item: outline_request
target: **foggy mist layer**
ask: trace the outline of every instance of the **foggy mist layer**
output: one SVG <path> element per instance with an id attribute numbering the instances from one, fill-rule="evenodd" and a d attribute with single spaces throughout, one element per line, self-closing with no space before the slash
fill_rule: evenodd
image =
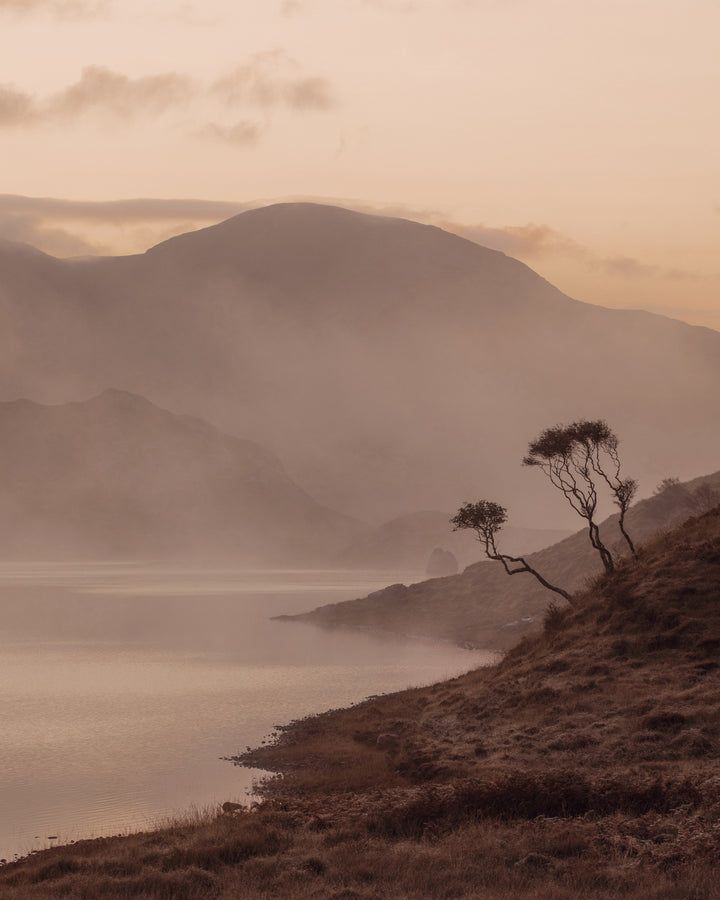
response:
<path id="1" fill-rule="evenodd" d="M 176 412 L 199 415 L 227 433 L 256 441 L 282 458 L 290 476 L 319 503 L 352 517 L 378 522 L 423 509 L 453 510 L 464 500 L 486 495 L 509 507 L 513 524 L 568 528 L 570 517 L 538 473 L 520 468 L 528 442 L 546 426 L 579 418 L 605 417 L 620 437 L 625 472 L 639 479 L 645 495 L 665 476 L 691 477 L 716 469 L 720 446 L 720 333 L 646 313 L 605 309 L 568 298 L 520 262 L 436 228 L 302 202 L 251 210 L 216 226 L 174 238 L 139 256 L 60 261 L 22 245 L 0 245 L 0 312 L 5 323 L 0 368 L 0 398 L 59 403 L 87 397 L 111 387 L 134 392 Z"/>

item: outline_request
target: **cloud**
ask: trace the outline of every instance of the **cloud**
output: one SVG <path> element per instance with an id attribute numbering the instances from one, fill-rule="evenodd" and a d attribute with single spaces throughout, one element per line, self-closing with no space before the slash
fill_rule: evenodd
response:
<path id="1" fill-rule="evenodd" d="M 188 199 L 171 200 L 144 198 L 115 201 L 76 201 L 53 198 L 37 198 L 14 195 L 0 195 L 0 238 L 31 244 L 49 254 L 60 257 L 108 254 L 118 251 L 97 238 L 99 233 L 113 241 L 121 229 L 126 252 L 136 252 L 183 231 L 189 231 L 206 224 L 213 224 L 249 209 L 251 205 L 237 202 Z"/>
<path id="2" fill-rule="evenodd" d="M 354 5 L 373 8 L 385 11 L 405 13 L 410 12 L 414 12 L 421 8 L 422 4 L 416 0 L 354 0 Z"/>
<path id="3" fill-rule="evenodd" d="M 32 96 L 20 91 L 9 85 L 0 85 L 0 127 L 14 127 L 31 123 L 35 114 L 34 103 Z"/>
<path id="4" fill-rule="evenodd" d="M 460 225 L 449 222 L 437 222 L 441 227 L 484 246 L 498 250 L 512 256 L 529 257 L 550 253 L 559 253 L 567 256 L 580 257 L 586 256 L 588 251 L 578 243 L 546 225 L 529 224 L 521 226 L 509 226 L 500 228 L 481 225 Z"/>
<path id="5" fill-rule="evenodd" d="M 109 201 L 78 201 L 55 198 L 37 198 L 18 195 L 0 195 L 0 218 L 13 216 L 66 221 L 80 221 L 118 225 L 123 223 L 179 220 L 218 221 L 251 208 L 249 204 L 236 202 L 195 199 L 165 199 L 143 198 Z"/>
<path id="6" fill-rule="evenodd" d="M 263 126 L 247 121 L 240 121 L 232 125 L 228 126 L 215 123 L 210 123 L 204 128 L 197 132 L 198 135 L 217 139 L 236 147 L 254 146 L 258 141 L 263 130 Z"/>
<path id="7" fill-rule="evenodd" d="M 649 264 L 628 256 L 601 257 L 595 254 L 588 248 L 546 225 L 529 224 L 521 226 L 510 226 L 498 228 L 481 225 L 465 225 L 434 219 L 434 224 L 488 248 L 497 250 L 522 260 L 562 256 L 573 259 L 596 271 L 600 271 L 606 276 L 627 281 L 645 279 L 693 280 L 700 276 L 695 272 Z"/>
<path id="8" fill-rule="evenodd" d="M 30 215 L 5 215 L 0 212 L 0 238 L 29 244 L 40 249 L 49 254 L 61 257 L 89 255 L 108 252 L 107 248 L 103 247 L 80 236 L 60 228 L 48 227 L 41 218 Z"/>
<path id="9" fill-rule="evenodd" d="M 597 260 L 594 263 L 595 267 L 602 269 L 605 274 L 615 277 L 626 279 L 636 279 L 641 278 L 654 277 L 660 274 L 661 270 L 659 266 L 645 264 L 636 259 L 624 256 L 618 256 Z"/>
<path id="10" fill-rule="evenodd" d="M 300 78 L 286 84 L 284 92 L 284 102 L 291 108 L 299 110 L 324 110 L 332 108 L 335 104 L 330 85 L 327 79 L 319 77 L 311 77 L 309 78 Z"/>
<path id="11" fill-rule="evenodd" d="M 696 273 L 675 268 L 668 268 L 656 265 L 644 263 L 634 258 L 623 256 L 612 257 L 593 260 L 592 265 L 612 277 L 630 280 L 649 278 L 660 278 L 678 281 L 695 279 L 700 276 Z"/>
<path id="12" fill-rule="evenodd" d="M 253 55 L 248 63 L 237 67 L 229 74 L 215 81 L 211 91 L 229 107 L 253 105 L 267 111 L 282 105 L 297 110 L 327 110 L 334 106 L 335 102 L 329 81 L 322 77 L 308 77 L 300 74 L 298 64 L 281 50 L 276 50 Z"/>
<path id="13" fill-rule="evenodd" d="M 340 0 L 346 8 L 358 10 L 375 10 L 383 12 L 400 13 L 408 13 L 415 12 L 427 5 L 419 0 Z M 313 8 L 321 5 L 320 0 L 283 0 L 280 6 L 280 14 L 286 16 L 308 12 Z M 337 5 L 338 0 L 333 0 L 333 5 Z"/>
<path id="14" fill-rule="evenodd" d="M 220 119 L 200 128 L 188 126 L 190 133 L 211 137 L 236 146 L 251 146 L 256 143 L 269 123 L 270 112 L 281 107 L 298 112 L 330 110 L 336 104 L 329 81 L 324 77 L 304 75 L 296 61 L 280 50 L 253 55 L 247 64 L 239 66 L 209 85 L 204 85 L 181 73 L 169 72 L 133 78 L 103 66 L 93 65 L 84 68 L 78 81 L 49 96 L 38 98 L 9 84 L 0 85 L 0 128 L 26 128 L 46 125 L 65 126 L 91 116 L 109 116 L 118 120 L 129 120 L 144 116 L 157 116 L 174 110 L 187 112 L 188 116 L 196 117 L 200 108 L 204 119 L 208 114 L 208 100 L 221 110 Z M 267 115 L 264 126 L 245 120 L 222 122 L 222 111 L 239 107 L 260 108 Z"/>
<path id="15" fill-rule="evenodd" d="M 68 124 L 91 112 L 104 112 L 125 119 L 141 114 L 158 114 L 188 101 L 194 93 L 192 82 L 188 77 L 175 73 L 167 73 L 134 79 L 100 66 L 89 66 L 83 69 L 79 81 L 41 101 L 8 85 L 0 85 L 0 127 L 18 127 L 42 124 Z"/>
<path id="16" fill-rule="evenodd" d="M 64 122 L 71 121 L 92 110 L 101 110 L 127 119 L 139 113 L 150 113 L 157 114 L 187 102 L 194 93 L 193 84 L 187 76 L 175 73 L 166 73 L 132 79 L 127 76 L 100 66 L 89 66 L 84 68 L 80 80 L 47 100 L 40 108 L 40 117 Z"/>
<path id="17" fill-rule="evenodd" d="M 107 6 L 106 0 L 0 0 L 0 13 L 5 12 L 18 16 L 47 11 L 61 18 L 77 19 L 82 18 L 94 18 L 103 12 Z"/>

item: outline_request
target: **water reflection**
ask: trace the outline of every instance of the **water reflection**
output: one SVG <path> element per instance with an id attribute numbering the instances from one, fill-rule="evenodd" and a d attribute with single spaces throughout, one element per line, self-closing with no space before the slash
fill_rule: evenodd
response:
<path id="1" fill-rule="evenodd" d="M 277 723 L 383 692 L 454 675 L 486 660 L 485 656 L 442 645 L 348 632 L 327 633 L 308 626 L 274 622 L 268 617 L 359 596 L 399 578 L 397 573 L 187 571 L 129 565 L 6 565 L 0 568 L 0 648 L 2 663 L 0 686 L 0 795 L 3 799 L 0 858 L 46 845 L 51 834 L 65 841 L 145 826 L 183 809 L 242 798 L 253 775 L 220 760 L 260 741 Z"/>

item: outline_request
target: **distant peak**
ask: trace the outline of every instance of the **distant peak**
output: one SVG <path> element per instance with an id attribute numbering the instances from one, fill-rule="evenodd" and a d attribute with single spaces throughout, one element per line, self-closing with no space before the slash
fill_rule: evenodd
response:
<path id="1" fill-rule="evenodd" d="M 89 399 L 94 400 L 105 400 L 115 402 L 149 405 L 153 405 L 149 400 L 141 395 L 125 390 L 114 388 L 108 388 Z"/>
<path id="2" fill-rule="evenodd" d="M 50 255 L 30 244 L 23 242 L 0 237 L 0 252 L 11 253 L 16 255 L 29 256 L 37 258 L 54 259 L 56 258 Z"/>

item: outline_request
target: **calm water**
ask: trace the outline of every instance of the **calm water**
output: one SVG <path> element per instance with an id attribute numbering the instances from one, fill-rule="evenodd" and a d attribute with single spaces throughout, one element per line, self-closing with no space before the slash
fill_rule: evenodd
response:
<path id="1" fill-rule="evenodd" d="M 8 858 L 56 843 L 154 826 L 165 817 L 229 800 L 246 800 L 255 773 L 221 760 L 261 741 L 277 723 L 360 700 L 366 696 L 447 678 L 488 661 L 489 655 L 418 640 L 383 638 L 362 633 L 322 631 L 311 626 L 269 621 L 271 615 L 303 611 L 325 603 L 357 597 L 397 580 L 420 580 L 407 573 L 185 571 L 128 565 L 0 565 L 0 857 Z"/>

